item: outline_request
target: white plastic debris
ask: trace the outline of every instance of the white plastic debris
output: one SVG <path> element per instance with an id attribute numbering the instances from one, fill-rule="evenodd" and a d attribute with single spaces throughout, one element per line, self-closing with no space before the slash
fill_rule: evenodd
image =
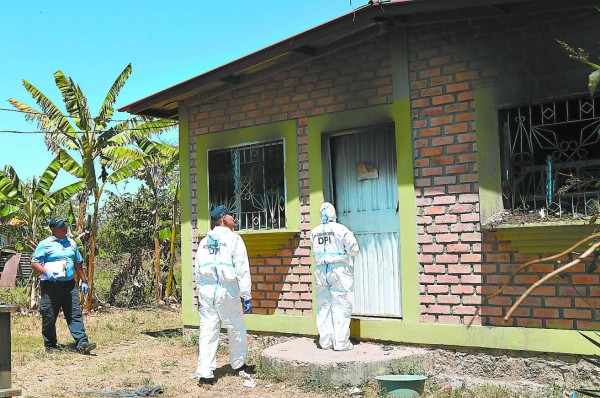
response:
<path id="1" fill-rule="evenodd" d="M 243 386 L 249 388 L 255 388 L 256 386 L 256 382 L 251 378 L 249 379 L 248 379 L 243 382 Z"/>
<path id="2" fill-rule="evenodd" d="M 355 386 L 348 391 L 348 395 L 351 396 L 361 396 L 363 393 L 363 391 L 359 388 Z"/>

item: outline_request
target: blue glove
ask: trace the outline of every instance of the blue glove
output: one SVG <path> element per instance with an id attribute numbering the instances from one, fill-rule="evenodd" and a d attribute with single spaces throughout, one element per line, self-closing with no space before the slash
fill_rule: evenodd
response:
<path id="1" fill-rule="evenodd" d="M 244 300 L 244 308 L 243 313 L 246 314 L 250 313 L 252 309 L 251 300 Z"/>
<path id="2" fill-rule="evenodd" d="M 81 291 L 83 295 L 86 295 L 88 292 L 89 288 L 87 282 L 82 282 L 81 287 Z"/>
<path id="3" fill-rule="evenodd" d="M 49 272 L 46 272 L 47 280 L 50 282 L 55 282 L 56 280 L 55 276 Z"/>

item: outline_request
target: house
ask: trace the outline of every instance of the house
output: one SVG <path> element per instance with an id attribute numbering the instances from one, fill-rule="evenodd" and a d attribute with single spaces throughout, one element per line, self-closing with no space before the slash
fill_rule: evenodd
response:
<path id="1" fill-rule="evenodd" d="M 598 227 L 587 221 L 596 211 L 599 148 L 600 103 L 587 93 L 587 77 L 593 69 L 570 58 L 557 39 L 595 53 L 600 35 L 600 16 L 594 1 L 516 0 L 405 0 L 374 3 L 121 108 L 132 114 L 178 119 L 180 126 L 182 205 L 183 314 L 184 326 L 197 328 L 198 320 L 191 264 L 199 237 L 207 233 L 209 208 L 221 202 L 236 207 L 242 235 L 249 250 L 253 285 L 253 314 L 245 316 L 248 330 L 316 335 L 309 230 L 319 222 L 318 211 L 323 200 L 334 202 L 341 221 L 355 231 L 362 251 L 354 264 L 355 297 L 352 333 L 355 337 L 408 343 L 567 353 L 589 353 L 590 346 L 577 331 L 600 329 L 596 313 L 583 302 L 600 303 L 599 273 L 587 273 L 583 264 L 535 290 L 507 323 L 502 318 L 518 295 L 557 264 L 545 263 L 524 270 L 503 294 L 487 302 L 517 266 L 561 249 Z M 465 326 L 479 310 L 473 327 Z"/>

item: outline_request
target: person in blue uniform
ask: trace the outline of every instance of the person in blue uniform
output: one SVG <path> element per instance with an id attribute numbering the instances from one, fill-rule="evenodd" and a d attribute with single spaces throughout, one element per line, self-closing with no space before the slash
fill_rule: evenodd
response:
<path id="1" fill-rule="evenodd" d="M 62 308 L 70 332 L 76 344 L 76 350 L 83 354 L 89 354 L 97 345 L 90 342 L 85 331 L 81 310 L 78 290 L 74 280 L 75 271 L 79 277 L 81 282 L 81 290 L 84 295 L 88 292 L 87 278 L 82 268 L 83 258 L 75 242 L 67 236 L 68 226 L 62 218 L 52 218 L 49 223 L 52 235 L 39 243 L 32 257 L 32 268 L 40 274 L 41 291 L 40 310 L 42 318 L 42 333 L 45 347 L 48 352 L 57 349 L 56 320 L 59 313 Z"/>

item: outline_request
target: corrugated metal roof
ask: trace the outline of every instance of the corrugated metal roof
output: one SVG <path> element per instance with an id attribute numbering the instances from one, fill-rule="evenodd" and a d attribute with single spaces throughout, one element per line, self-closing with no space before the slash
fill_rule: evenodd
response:
<path id="1" fill-rule="evenodd" d="M 191 104 L 200 102 L 250 83 L 263 79 L 273 73 L 302 64 L 336 50 L 343 46 L 380 35 L 390 26 L 399 24 L 411 26 L 508 14 L 528 13 L 556 9 L 589 7 L 596 5 L 596 0 L 579 0 L 575 2 L 566 2 L 562 0 L 398 0 L 375 1 L 352 12 L 262 49 L 258 51 L 165 89 L 122 107 L 118 110 L 133 114 L 178 119 L 178 101 L 185 101 Z"/>

